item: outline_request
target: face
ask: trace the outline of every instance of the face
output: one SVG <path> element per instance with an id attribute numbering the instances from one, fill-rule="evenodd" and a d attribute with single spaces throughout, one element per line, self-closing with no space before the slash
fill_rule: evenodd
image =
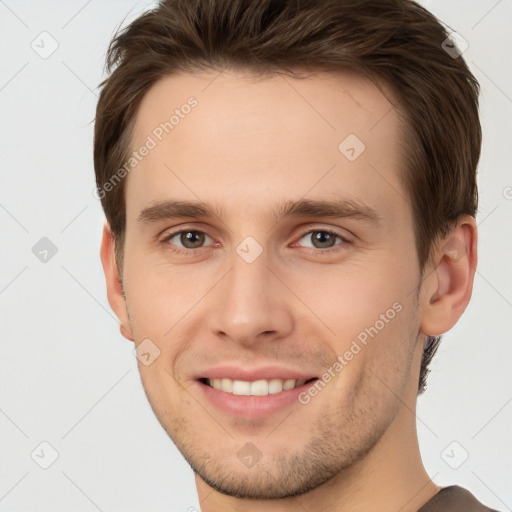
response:
<path id="1" fill-rule="evenodd" d="M 146 394 L 158 419 L 200 478 L 216 490 L 237 497 L 274 498 L 303 493 L 324 483 L 363 458 L 391 426 L 417 386 L 417 371 L 410 372 L 420 327 L 417 287 L 420 279 L 410 207 L 401 180 L 400 126 L 397 113 L 379 90 L 367 80 L 350 73 L 313 75 L 301 80 L 277 76 L 257 79 L 241 72 L 226 71 L 219 75 L 175 75 L 161 80 L 143 97 L 134 126 L 131 150 L 152 146 L 128 175 L 126 185 L 126 231 L 123 272 L 127 322 L 141 353 L 139 367 Z M 162 125 L 175 113 L 172 125 Z"/>

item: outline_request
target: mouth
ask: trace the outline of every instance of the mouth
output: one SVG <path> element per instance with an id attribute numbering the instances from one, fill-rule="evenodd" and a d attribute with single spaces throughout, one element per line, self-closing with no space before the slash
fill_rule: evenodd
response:
<path id="1" fill-rule="evenodd" d="M 263 379 L 251 381 L 239 380 L 227 378 L 209 378 L 205 377 L 198 380 L 205 385 L 228 394 L 239 396 L 259 396 L 276 395 L 280 393 L 298 388 L 317 380 L 319 379 L 315 377 L 307 379 L 281 379 L 277 378 L 269 379 Z"/>
<path id="2" fill-rule="evenodd" d="M 252 420 L 270 418 L 275 414 L 282 412 L 291 407 L 302 406 L 299 398 L 315 381 L 319 380 L 314 373 L 307 373 L 302 370 L 272 365 L 244 368 L 235 362 L 209 368 L 198 372 L 194 378 L 200 394 L 211 406 L 230 417 L 244 418 Z"/>

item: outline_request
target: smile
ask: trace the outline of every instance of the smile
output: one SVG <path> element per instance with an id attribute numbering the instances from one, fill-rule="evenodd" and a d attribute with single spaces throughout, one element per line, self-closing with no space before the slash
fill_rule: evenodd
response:
<path id="1" fill-rule="evenodd" d="M 200 380 L 205 384 L 217 390 L 225 392 L 233 395 L 244 396 L 262 396 L 276 394 L 299 387 L 316 379 L 312 378 L 307 380 L 303 379 L 263 379 L 254 381 L 234 380 L 227 378 L 205 378 Z"/>

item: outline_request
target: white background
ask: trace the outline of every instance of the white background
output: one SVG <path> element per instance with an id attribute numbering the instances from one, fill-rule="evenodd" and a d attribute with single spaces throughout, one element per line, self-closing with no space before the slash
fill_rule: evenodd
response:
<path id="1" fill-rule="evenodd" d="M 117 322 L 108 306 L 98 252 L 103 217 L 99 202 L 93 196 L 92 135 L 98 85 L 102 78 L 105 50 L 117 26 L 123 19 L 132 20 L 150 4 L 146 2 L 85 0 L 40 1 L 0 0 L 0 178 L 1 265 L 0 270 L 0 511 L 185 511 L 198 505 L 192 472 L 156 420 L 143 393 L 130 343 L 120 336 Z M 418 402 L 418 432 L 426 469 L 439 485 L 460 484 L 473 492 L 482 502 L 501 511 L 512 510 L 512 379 L 509 365 L 512 358 L 512 267 L 512 200 L 511 143 L 512 89 L 512 0 L 431 0 L 424 4 L 470 43 L 465 56 L 482 86 L 483 155 L 479 169 L 480 211 L 479 265 L 472 302 L 456 328 L 447 334 L 433 365 L 427 392 Z M 45 30 L 58 42 L 58 49 L 45 60 L 30 47 Z M 42 237 L 48 237 L 59 251 L 44 264 L 31 251 Z M 41 462 L 50 461 L 51 449 L 38 446 L 45 440 L 58 452 L 58 459 L 47 469 L 42 469 L 30 456 L 35 448 Z M 456 470 L 447 465 L 461 460 L 466 450 L 470 457 Z"/>

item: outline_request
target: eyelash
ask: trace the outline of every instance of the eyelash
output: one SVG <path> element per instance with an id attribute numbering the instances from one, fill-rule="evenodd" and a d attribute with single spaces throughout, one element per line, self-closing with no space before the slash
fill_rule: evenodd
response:
<path id="1" fill-rule="evenodd" d="M 170 240 L 176 236 L 182 233 L 191 232 L 204 234 L 208 236 L 205 232 L 200 230 L 187 228 L 184 228 L 166 235 L 162 241 L 162 244 L 166 245 L 166 248 L 172 252 L 179 255 L 191 256 L 195 256 L 200 249 L 204 249 L 204 247 L 201 247 L 194 249 L 181 248 L 173 247 L 169 244 Z"/>
<path id="2" fill-rule="evenodd" d="M 311 229 L 302 233 L 299 237 L 299 240 L 306 236 L 316 232 L 316 233 L 320 233 L 327 234 L 336 238 L 340 239 L 342 243 L 334 245 L 335 246 L 322 249 L 318 248 L 310 247 L 304 247 L 309 250 L 321 255 L 336 253 L 346 249 L 345 245 L 350 243 L 350 240 L 345 237 L 339 233 L 335 231 L 323 229 Z"/>
<path id="3" fill-rule="evenodd" d="M 318 254 L 327 254 L 336 253 L 345 249 L 339 248 L 352 242 L 338 232 L 324 229 L 311 229 L 304 232 L 299 236 L 299 240 L 308 235 L 318 232 L 330 235 L 341 240 L 343 242 L 332 247 L 322 249 L 311 247 L 305 247 L 305 249 L 309 249 Z M 191 232 L 208 235 L 203 231 L 195 229 L 184 228 L 166 235 L 162 241 L 162 244 L 165 245 L 167 249 L 178 255 L 195 256 L 200 249 L 204 249 L 206 247 L 201 247 L 194 249 L 174 247 L 169 243 L 171 239 L 182 233 Z"/>

